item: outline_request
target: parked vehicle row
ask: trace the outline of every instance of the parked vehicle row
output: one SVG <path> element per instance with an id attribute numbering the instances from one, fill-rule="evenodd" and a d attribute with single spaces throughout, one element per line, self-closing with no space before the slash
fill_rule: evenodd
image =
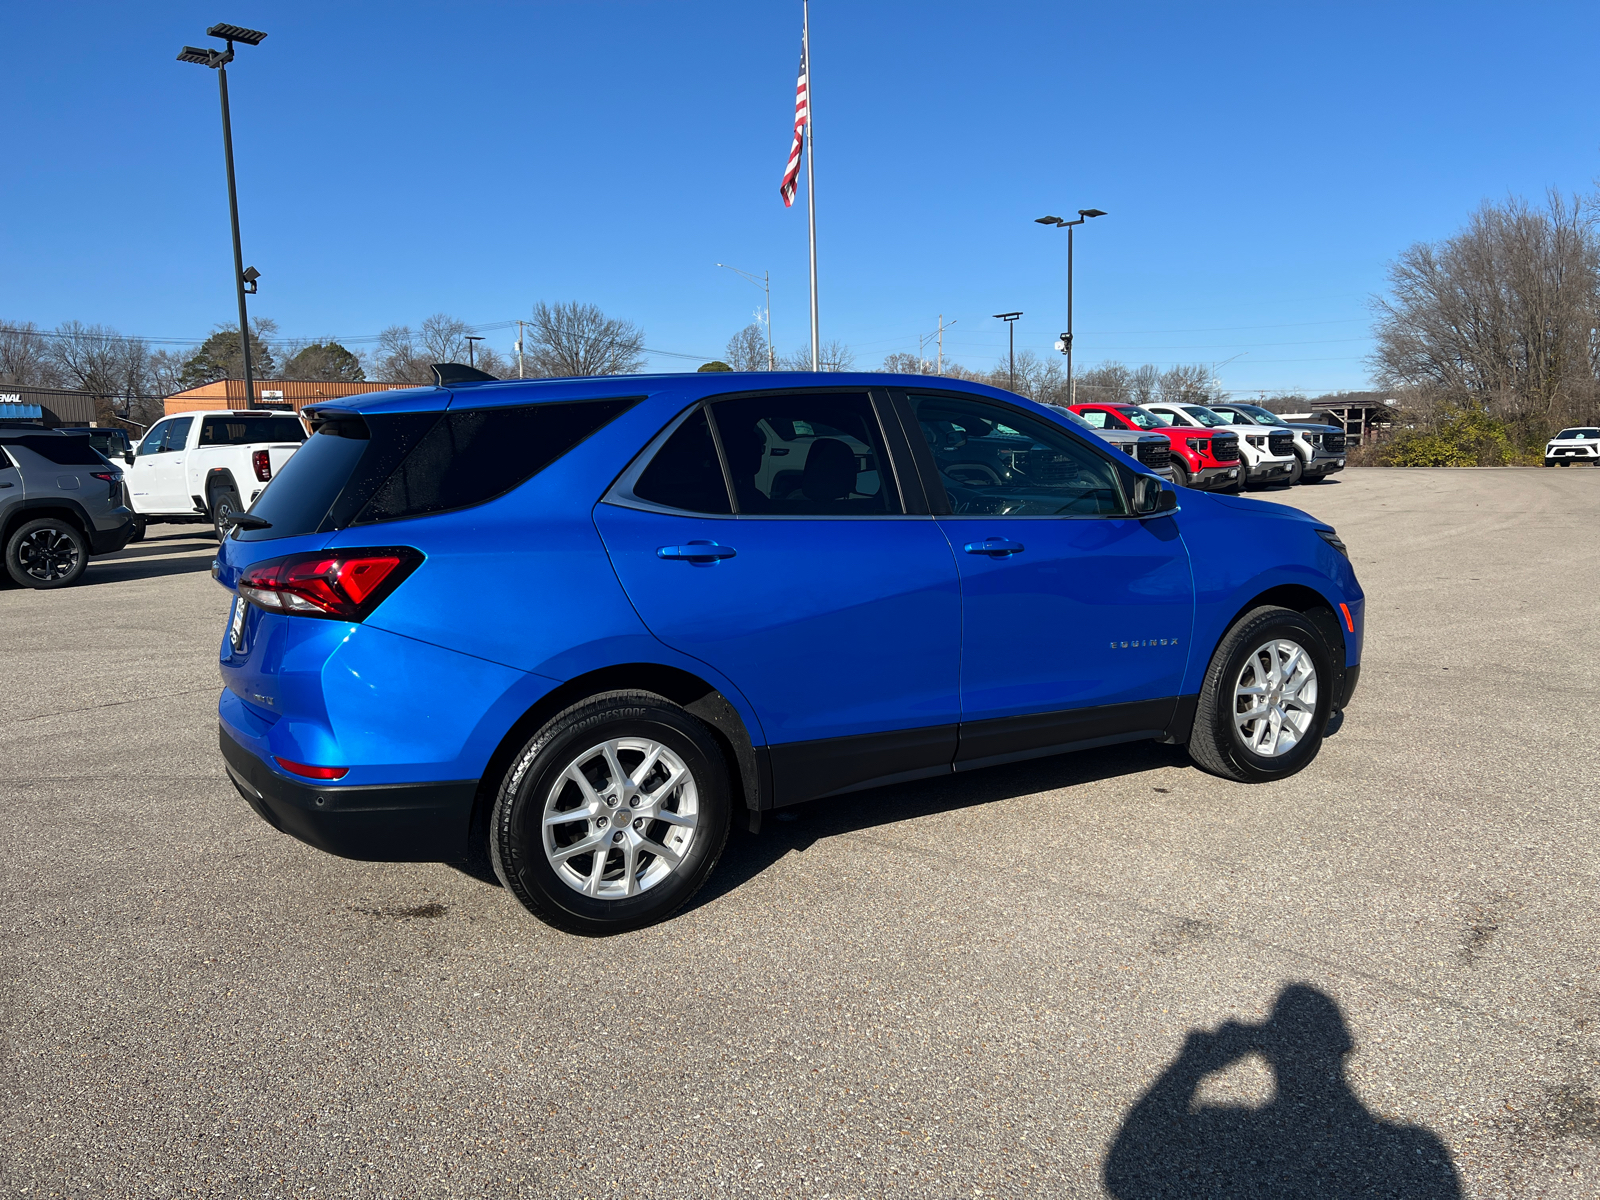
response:
<path id="1" fill-rule="evenodd" d="M 816 798 L 1111 743 L 1155 739 L 1183 745 L 1204 769 L 1238 782 L 1283 779 L 1307 765 L 1359 679 L 1364 601 L 1344 545 L 1331 527 L 1287 506 L 1175 488 L 1133 454 L 1047 408 L 983 385 L 897 375 L 713 374 L 463 383 L 327 401 L 307 411 L 314 431 L 220 543 L 213 574 L 234 598 L 220 642 L 219 749 L 241 798 L 273 827 L 333 853 L 364 860 L 482 862 L 529 911 L 565 929 L 602 934 L 658 921 L 682 906 L 715 867 L 731 825 Z M 1165 441 L 1239 441 L 1223 429 L 1161 427 Z"/>
<path id="2" fill-rule="evenodd" d="M 1345 433 L 1338 427 L 1292 423 L 1257 405 L 1227 403 L 1205 406 L 1162 402 L 1143 406 L 1127 403 L 1084 403 L 1070 407 L 1098 431 L 1163 433 L 1171 443 L 1173 476 L 1177 484 L 1197 490 L 1237 492 L 1248 486 L 1318 482 L 1345 467 Z"/>

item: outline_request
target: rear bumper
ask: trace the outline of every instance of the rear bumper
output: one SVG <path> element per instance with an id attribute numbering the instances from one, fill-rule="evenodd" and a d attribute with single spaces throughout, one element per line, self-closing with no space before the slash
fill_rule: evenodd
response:
<path id="1" fill-rule="evenodd" d="M 91 555 L 101 555 L 115 552 L 123 549 L 133 535 L 135 528 L 135 519 L 132 512 L 124 509 L 124 516 L 121 522 L 109 529 L 92 529 L 89 534 Z"/>
<path id="2" fill-rule="evenodd" d="M 360 861 L 409 862 L 459 862 L 467 859 L 468 828 L 478 784 L 476 780 L 415 784 L 345 787 L 293 782 L 274 770 L 238 742 L 219 724 L 220 747 L 232 783 L 257 815 L 273 827 L 325 852 Z"/>

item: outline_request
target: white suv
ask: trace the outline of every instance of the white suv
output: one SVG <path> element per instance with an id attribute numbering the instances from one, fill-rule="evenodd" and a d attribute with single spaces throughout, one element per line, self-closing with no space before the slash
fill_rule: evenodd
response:
<path id="1" fill-rule="evenodd" d="M 1202 428 L 1229 427 L 1239 434 L 1242 464 L 1245 468 L 1245 485 L 1292 484 L 1300 479 L 1299 461 L 1293 450 L 1293 433 L 1289 430 L 1239 428 L 1207 408 L 1197 404 L 1148 403 L 1145 408 L 1166 419 L 1175 426 Z"/>
<path id="2" fill-rule="evenodd" d="M 1545 466 L 1568 465 L 1581 462 L 1600 466 L 1600 428 L 1590 427 L 1565 428 L 1548 442 L 1544 452 L 1544 462 Z"/>

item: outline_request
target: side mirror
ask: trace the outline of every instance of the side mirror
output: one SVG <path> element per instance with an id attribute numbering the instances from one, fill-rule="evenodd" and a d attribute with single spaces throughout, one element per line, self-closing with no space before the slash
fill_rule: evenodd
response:
<path id="1" fill-rule="evenodd" d="M 1133 513 L 1140 517 L 1153 516 L 1176 510 L 1178 503 L 1176 492 L 1163 487 L 1159 479 L 1148 476 L 1140 476 L 1135 483 L 1131 498 Z"/>

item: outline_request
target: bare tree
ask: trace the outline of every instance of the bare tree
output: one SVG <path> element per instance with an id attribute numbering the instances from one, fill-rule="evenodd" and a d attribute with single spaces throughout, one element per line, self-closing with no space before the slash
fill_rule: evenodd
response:
<path id="1" fill-rule="evenodd" d="M 736 333 L 728 342 L 725 350 L 724 359 L 734 371 L 766 371 L 770 369 L 769 347 L 764 327 L 760 323 L 752 322 Z"/>
<path id="2" fill-rule="evenodd" d="M 0 383 L 28 386 L 51 387 L 60 385 L 60 376 L 50 354 L 48 336 L 42 333 L 33 322 L 0 321 Z"/>
<path id="3" fill-rule="evenodd" d="M 1142 405 L 1158 400 L 1160 393 L 1160 370 L 1152 364 L 1143 364 L 1132 372 L 1130 380 L 1131 396 L 1134 403 Z"/>
<path id="4" fill-rule="evenodd" d="M 1134 373 L 1122 363 L 1113 361 L 1100 364 L 1081 372 L 1075 382 L 1079 403 L 1128 403 L 1134 400 Z"/>
<path id="5" fill-rule="evenodd" d="M 526 356 L 532 375 L 544 377 L 594 376 L 636 373 L 645 367 L 643 331 L 633 323 L 608 317 L 595 305 L 574 302 L 552 304 L 540 302 L 534 306 Z"/>
<path id="6" fill-rule="evenodd" d="M 826 372 L 845 372 L 855 370 L 855 360 L 853 352 L 837 339 L 821 344 L 819 362 L 820 370 Z M 811 348 L 808 344 L 786 358 L 780 358 L 780 369 L 792 371 L 812 371 Z"/>
<path id="7" fill-rule="evenodd" d="M 1195 404 L 1204 405 L 1221 401 L 1222 394 L 1215 384 L 1210 368 L 1203 364 L 1182 364 L 1173 366 L 1159 375 L 1160 400 L 1170 404 Z"/>
<path id="8" fill-rule="evenodd" d="M 917 355 L 906 351 L 892 352 L 885 357 L 881 370 L 888 373 L 922 375 L 931 373 L 927 370 L 928 363 Z"/>
<path id="9" fill-rule="evenodd" d="M 1551 192 L 1539 211 L 1518 199 L 1482 206 L 1459 233 L 1440 242 L 1415 244 L 1402 253 L 1389 269 L 1389 295 L 1375 299 L 1377 347 L 1371 362 L 1381 385 L 1404 393 L 1429 422 L 1447 422 L 1468 409 L 1511 423 L 1523 444 L 1540 440 L 1556 425 L 1593 419 L 1600 411 L 1600 250 L 1593 205 Z"/>

